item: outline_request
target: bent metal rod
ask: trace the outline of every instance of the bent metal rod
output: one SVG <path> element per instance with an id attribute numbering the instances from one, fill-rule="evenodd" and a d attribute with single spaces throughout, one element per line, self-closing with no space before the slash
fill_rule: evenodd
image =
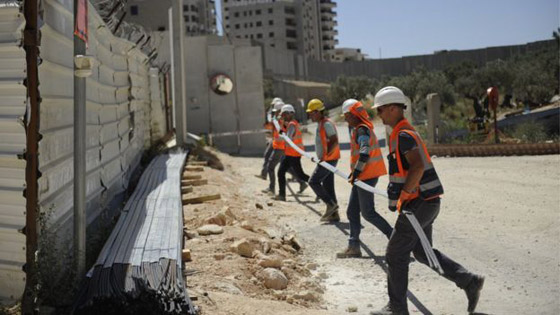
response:
<path id="1" fill-rule="evenodd" d="M 417 234 L 424 250 L 430 267 L 442 275 L 444 273 L 430 243 L 414 213 L 408 210 L 403 210 L 404 213 Z M 320 161 L 310 154 L 302 150 L 292 142 L 292 140 L 281 131 L 278 121 L 273 118 L 273 123 L 280 136 L 294 149 L 303 156 L 309 159 L 313 162 L 320 165 L 335 174 L 347 180 L 349 175 L 339 170 L 335 167 L 323 161 Z M 384 191 L 371 186 L 357 179 L 353 184 L 369 192 L 388 198 L 388 194 Z"/>

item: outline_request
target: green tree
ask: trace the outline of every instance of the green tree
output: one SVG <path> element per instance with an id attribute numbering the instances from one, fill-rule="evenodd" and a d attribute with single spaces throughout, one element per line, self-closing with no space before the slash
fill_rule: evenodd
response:
<path id="1" fill-rule="evenodd" d="M 344 76 L 339 76 L 333 84 L 332 82 L 329 92 L 329 96 L 332 102 L 337 106 L 341 105 L 346 99 L 350 98 L 354 98 L 358 100 L 363 100 L 369 94 L 375 93 L 378 82 L 365 76 L 350 77 Z"/>

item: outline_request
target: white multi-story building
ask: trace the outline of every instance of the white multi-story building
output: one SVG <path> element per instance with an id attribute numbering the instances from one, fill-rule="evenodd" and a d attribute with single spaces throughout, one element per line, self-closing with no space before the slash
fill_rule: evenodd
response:
<path id="1" fill-rule="evenodd" d="M 332 61 L 334 57 L 334 47 L 338 44 L 336 27 L 337 23 L 335 19 L 336 15 L 335 9 L 336 3 L 331 0 L 221 0 L 223 26 L 225 34 L 232 38 L 242 38 L 253 39 L 271 47 L 290 50 L 318 60 Z"/>

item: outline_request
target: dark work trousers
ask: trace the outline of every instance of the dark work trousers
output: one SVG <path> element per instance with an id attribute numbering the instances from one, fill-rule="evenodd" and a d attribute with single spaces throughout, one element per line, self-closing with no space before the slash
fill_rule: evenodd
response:
<path id="1" fill-rule="evenodd" d="M 301 181 L 308 182 L 309 176 L 305 174 L 302 168 L 301 161 L 301 157 L 285 156 L 284 157 L 280 164 L 278 171 L 279 193 L 280 196 L 285 196 L 286 186 L 286 173 L 290 168 L 298 180 Z"/>
<path id="2" fill-rule="evenodd" d="M 262 176 L 265 180 L 266 179 L 268 171 L 268 165 L 269 159 L 274 149 L 273 150 L 272 144 L 272 140 L 270 140 L 269 142 L 268 140 L 267 146 L 264 153 L 264 160 L 263 165 L 261 171 L 261 178 Z"/>
<path id="3" fill-rule="evenodd" d="M 309 185 L 320 199 L 327 204 L 331 204 L 332 203 L 337 204 L 337 200 L 334 185 L 334 174 L 325 168 L 319 165 L 317 165 L 309 181 Z M 336 167 L 338 160 L 332 161 L 325 161 L 329 164 Z"/>
<path id="4" fill-rule="evenodd" d="M 382 232 L 388 238 L 391 236 L 392 228 L 386 220 L 375 211 L 374 194 L 363 189 L 353 184 L 347 210 L 347 216 L 349 221 L 350 227 L 349 247 L 359 247 L 359 237 L 361 230 L 361 223 L 360 214 L 364 219 L 372 224 Z M 375 187 L 378 181 L 378 177 L 362 181 L 370 186 Z"/>
<path id="5" fill-rule="evenodd" d="M 284 150 L 280 149 L 273 149 L 269 158 L 269 160 L 267 166 L 267 171 L 269 179 L 269 190 L 273 192 L 275 191 L 275 186 L 276 180 L 275 169 L 277 165 L 281 162 L 283 157 L 284 157 Z M 292 169 L 291 168 L 287 171 L 293 176 L 297 178 L 294 173 Z M 304 182 L 300 180 L 299 180 L 300 184 Z"/>
<path id="6" fill-rule="evenodd" d="M 428 265 L 427 257 L 419 240 L 419 238 L 414 229 L 405 215 L 401 214 L 398 218 L 395 227 L 388 244 L 386 252 L 386 260 L 388 264 L 388 291 L 391 305 L 398 310 L 407 310 L 407 301 L 406 297 L 407 293 L 410 253 L 412 252 L 417 260 L 422 263 Z M 415 215 L 423 229 L 430 243 L 432 242 L 432 225 L 438 214 L 440 209 L 440 198 L 428 201 L 418 198 L 410 202 L 408 207 Z M 469 283 L 474 275 L 468 271 L 463 267 L 434 248 L 435 254 L 444 272 L 444 277 L 452 281 L 460 288 L 464 289 Z"/>

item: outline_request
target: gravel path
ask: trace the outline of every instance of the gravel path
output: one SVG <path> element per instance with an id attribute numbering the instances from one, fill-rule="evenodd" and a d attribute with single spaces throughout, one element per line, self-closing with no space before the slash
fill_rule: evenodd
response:
<path id="1" fill-rule="evenodd" d="M 441 212 L 434 226 L 434 246 L 472 271 L 486 276 L 486 281 L 477 310 L 483 314 L 560 314 L 560 227 L 560 156 L 541 156 L 472 158 L 434 158 L 434 163 L 445 189 Z M 305 259 L 319 263 L 317 274 L 324 273 L 326 309 L 338 314 L 347 312 L 349 307 L 357 307 L 357 314 L 368 314 L 372 310 L 382 307 L 387 302 L 386 287 L 386 266 L 384 260 L 384 251 L 387 241 L 381 233 L 368 223 L 363 221 L 362 241 L 365 258 L 344 260 L 335 258 L 335 253 L 345 247 L 347 242 L 348 224 L 345 213 L 350 187 L 343 179 L 336 178 L 336 188 L 341 208 L 341 222 L 335 225 L 319 223 L 319 218 L 325 206 L 314 202 L 315 197 L 310 188 L 297 198 L 289 194 L 287 202 L 276 202 L 272 214 L 278 223 L 296 231 L 303 243 Z M 410 265 L 409 308 L 412 313 L 437 314 L 466 314 L 466 299 L 463 291 L 422 264 L 414 262 Z M 260 192 L 267 183 L 252 176 L 259 171 L 262 159 L 253 158 L 227 157 L 225 162 L 239 174 L 247 175 L 241 183 L 243 192 L 263 198 Z M 376 196 L 377 210 L 393 225 L 396 215 L 387 210 L 386 199 Z M 348 170 L 348 151 L 343 151 L 339 168 Z M 310 161 L 304 161 L 304 169 L 309 175 L 315 167 Z M 381 178 L 378 187 L 383 188 L 387 186 L 387 177 Z"/>

